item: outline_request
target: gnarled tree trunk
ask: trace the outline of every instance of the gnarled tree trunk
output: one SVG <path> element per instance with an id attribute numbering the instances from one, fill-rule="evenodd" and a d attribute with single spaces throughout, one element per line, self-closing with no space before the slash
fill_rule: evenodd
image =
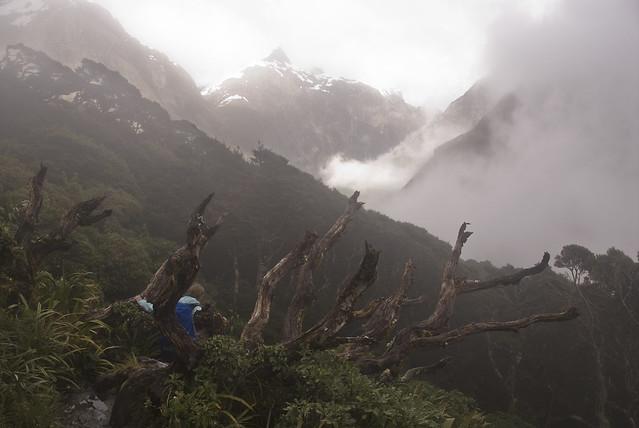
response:
<path id="1" fill-rule="evenodd" d="M 314 298 L 313 271 L 321 265 L 325 255 L 343 233 L 347 225 L 351 220 L 355 213 L 363 206 L 363 202 L 358 202 L 359 192 L 355 191 L 349 199 L 348 204 L 344 212 L 321 238 L 315 242 L 309 251 L 305 261 L 294 270 L 292 277 L 292 281 L 294 289 L 294 293 L 284 321 L 283 336 L 283 341 L 290 341 L 299 336 L 303 330 L 303 324 L 305 312 L 307 308 L 312 302 Z"/>
<path id="2" fill-rule="evenodd" d="M 168 338 L 174 346 L 179 359 L 188 369 L 196 365 L 199 354 L 198 346 L 179 323 L 176 316 L 175 308 L 178 301 L 193 283 L 200 268 L 200 253 L 213 235 L 217 232 L 223 221 L 223 216 L 219 217 L 216 223 L 212 226 L 208 226 L 204 217 L 205 210 L 214 195 L 212 193 L 200 203 L 191 216 L 187 230 L 185 244 L 167 258 L 154 275 L 141 296 L 153 304 L 153 315 L 162 334 Z"/>
<path id="3" fill-rule="evenodd" d="M 14 237 L 15 243 L 24 249 L 25 260 L 16 261 L 16 267 L 15 278 L 18 283 L 19 291 L 28 301 L 31 297 L 36 274 L 45 258 L 55 251 L 65 251 L 71 248 L 73 242 L 69 239 L 72 232 L 79 226 L 90 226 L 112 215 L 112 210 L 107 210 L 94 214 L 106 197 L 102 196 L 78 203 L 67 212 L 61 219 L 57 228 L 44 235 L 38 235 L 38 228 L 39 217 L 43 204 L 43 190 L 48 168 L 42 163 L 38 172 L 30 181 L 30 198 L 18 208 L 17 229 Z"/>
<path id="4" fill-rule="evenodd" d="M 251 316 L 244 328 L 241 335 L 241 339 L 254 344 L 261 343 L 263 331 L 270 317 L 270 312 L 274 289 L 277 285 L 289 272 L 305 262 L 309 250 L 318 237 L 313 233 L 307 232 L 303 240 L 292 250 L 288 253 L 272 268 L 261 278 L 258 284 L 256 302 Z"/>

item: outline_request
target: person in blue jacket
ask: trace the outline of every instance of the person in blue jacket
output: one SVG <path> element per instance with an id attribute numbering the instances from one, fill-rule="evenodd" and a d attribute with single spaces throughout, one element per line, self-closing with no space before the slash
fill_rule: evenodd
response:
<path id="1" fill-rule="evenodd" d="M 195 340 L 197 336 L 197 332 L 195 326 L 194 317 L 197 312 L 202 310 L 201 303 L 196 296 L 201 298 L 204 292 L 203 286 L 195 284 L 187 290 L 184 296 L 179 299 L 175 310 L 178 321 L 188 334 L 191 337 Z M 162 336 L 160 340 L 161 355 L 161 359 L 170 360 L 174 360 L 176 355 L 172 345 L 166 337 Z M 153 304 L 142 298 L 138 295 L 135 299 L 139 306 L 148 313 L 153 313 Z"/>

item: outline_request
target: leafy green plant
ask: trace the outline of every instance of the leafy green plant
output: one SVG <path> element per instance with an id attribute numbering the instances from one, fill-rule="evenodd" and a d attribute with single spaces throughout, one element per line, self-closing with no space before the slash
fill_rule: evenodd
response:
<path id="1" fill-rule="evenodd" d="M 356 367 L 342 360 L 332 351 L 308 353 L 295 367 L 299 380 L 297 391 L 300 397 L 285 407 L 283 416 L 278 426 L 285 427 L 357 427 L 361 426 L 374 427 L 439 427 L 447 423 L 452 423 L 451 427 L 484 427 L 484 419 L 471 399 L 456 392 L 446 392 L 423 382 L 415 382 L 407 384 L 383 384 L 361 374 Z"/>
<path id="2" fill-rule="evenodd" d="M 0 426 L 25 427 L 38 427 L 55 426 L 57 407 L 60 391 L 75 387 L 81 374 L 81 368 L 89 366 L 94 369 L 102 362 L 101 355 L 103 350 L 93 339 L 106 326 L 96 321 L 83 321 L 78 314 L 63 314 L 54 309 L 44 308 L 41 303 L 33 307 L 24 300 L 19 304 L 0 311 L 0 416 Z"/>
<path id="3" fill-rule="evenodd" d="M 111 359 L 121 361 L 131 357 L 140 356 L 154 357 L 158 356 L 160 352 L 159 341 L 160 335 L 157 327 L 152 317 L 148 314 L 129 302 L 120 302 L 114 304 L 112 308 L 112 315 L 109 322 L 111 327 L 109 331 L 109 338 L 104 341 L 113 347 L 110 353 Z"/>
<path id="4" fill-rule="evenodd" d="M 92 274 L 83 272 L 73 274 L 67 277 L 63 277 L 57 278 L 48 272 L 40 272 L 36 279 L 35 300 L 41 303 L 44 307 L 56 310 L 63 313 L 77 313 L 86 312 L 94 308 L 101 303 L 100 288 L 92 279 Z"/>
<path id="5" fill-rule="evenodd" d="M 172 377 L 168 384 L 170 392 L 160 411 L 170 427 L 194 426 L 203 427 L 232 426 L 265 427 L 434 427 L 467 428 L 489 426 L 473 400 L 457 392 L 446 392 L 424 382 L 385 384 L 361 374 L 355 366 L 345 361 L 334 352 L 307 351 L 300 358 L 292 359 L 282 346 L 262 346 L 249 350 L 238 340 L 229 337 L 215 336 L 203 344 L 204 356 L 192 375 L 188 377 Z"/>
<path id="6" fill-rule="evenodd" d="M 174 373 L 168 380 L 168 399 L 161 409 L 161 413 L 166 419 L 166 425 L 170 428 L 191 428 L 243 427 L 253 417 L 250 413 L 253 409 L 251 405 L 241 398 L 228 394 L 219 393 L 215 384 L 206 382 L 197 383 L 189 392 L 185 391 L 185 380 Z M 233 411 L 233 407 L 238 405 L 245 409 L 238 413 Z"/>

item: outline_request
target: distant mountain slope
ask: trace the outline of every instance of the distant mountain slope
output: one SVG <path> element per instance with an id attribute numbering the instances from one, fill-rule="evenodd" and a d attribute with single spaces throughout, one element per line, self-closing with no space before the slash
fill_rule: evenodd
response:
<path id="1" fill-rule="evenodd" d="M 497 97 L 496 90 L 493 83 L 488 79 L 483 79 L 477 82 L 462 95 L 450 103 L 443 113 L 433 120 L 433 124 L 444 123 L 448 126 L 455 126 L 467 130 L 479 122 L 484 116 L 494 105 Z"/>
<path id="2" fill-rule="evenodd" d="M 439 118 L 439 123 L 432 124 L 429 129 L 434 131 L 467 129 L 467 131 L 447 141 L 435 148 L 433 155 L 426 162 L 413 176 L 405 187 L 411 187 L 424 178 L 430 171 L 439 166 L 445 168 L 447 163 L 456 162 L 472 162 L 483 159 L 487 160 L 493 155 L 504 150 L 505 138 L 504 129 L 511 123 L 513 115 L 519 102 L 514 95 L 505 96 L 495 103 L 486 101 L 489 96 L 482 94 L 478 102 L 475 97 L 469 96 L 470 91 L 461 98 L 452 103 L 449 107 Z"/>
<path id="3" fill-rule="evenodd" d="M 237 255 L 243 276 L 241 313 L 248 311 L 253 302 L 255 272 L 260 258 L 278 256 L 300 238 L 306 229 L 322 231 L 340 214 L 346 203 L 345 197 L 327 188 L 312 177 L 290 166 L 284 158 L 265 150 L 257 151 L 253 162 L 247 162 L 238 154 L 205 134 L 187 121 L 171 121 L 168 113 L 157 104 L 142 98 L 140 92 L 118 74 L 95 62 L 86 60 L 74 71 L 38 52 L 21 45 L 9 47 L 0 64 L 0 161 L 2 165 L 3 207 L 10 211 L 14 189 L 23 187 L 23 181 L 41 160 L 50 166 L 51 185 L 64 193 L 63 201 L 86 193 L 109 192 L 117 210 L 109 227 L 122 236 L 143 234 L 181 242 L 188 211 L 208 192 L 215 190 L 214 211 L 231 213 L 222 233 L 212 243 L 203 267 L 205 280 L 218 284 L 219 297 L 229 303 L 233 276 L 232 259 Z M 358 257 L 364 239 L 368 240 L 384 252 L 378 292 L 396 282 L 402 264 L 411 256 L 422 268 L 419 288 L 431 286 L 434 293 L 438 275 L 450 246 L 411 224 L 396 222 L 382 215 L 366 210 L 359 214 L 327 262 L 325 271 L 317 278 L 325 278 L 330 288 L 336 287 Z M 144 284 L 124 282 L 111 285 L 139 290 Z M 101 239 L 99 234 L 87 238 L 93 245 Z M 111 296 L 124 291 L 112 290 Z"/>
<path id="4" fill-rule="evenodd" d="M 80 65 L 84 57 L 104 64 L 111 69 L 116 70 L 139 89 L 144 97 L 160 103 L 174 118 L 191 120 L 201 125 L 209 122 L 210 118 L 196 85 L 186 71 L 172 62 L 162 53 L 143 45 L 127 33 L 108 11 L 96 4 L 75 0 L 0 0 L 0 49 L 4 50 L 7 45 L 21 43 L 44 52 L 52 58 L 72 68 Z"/>
<path id="5" fill-rule="evenodd" d="M 432 158 L 434 153 L 440 146 L 472 129 L 493 106 L 496 96 L 494 90 L 488 81 L 480 80 L 460 97 L 454 101 L 442 112 L 434 113 L 423 126 L 409 134 L 397 145 L 375 158 L 363 160 L 349 159 L 343 156 L 333 156 L 319 173 L 324 182 L 347 193 L 353 189 L 367 190 L 370 196 L 371 205 L 382 211 L 389 209 L 388 198 L 393 196 L 411 181 L 415 176 Z"/>
<path id="6" fill-rule="evenodd" d="M 162 105 L 174 119 L 187 119 L 206 132 L 248 152 L 256 147 L 258 140 L 289 159 L 296 166 L 315 175 L 327 159 L 339 152 L 352 159 L 365 159 L 377 156 L 402 141 L 404 137 L 424 124 L 423 113 L 417 108 L 409 105 L 397 94 L 384 95 L 370 86 L 355 81 L 304 72 L 293 68 L 283 52 L 276 52 L 261 63 L 245 70 L 240 78 L 228 79 L 218 87 L 209 89 L 204 98 L 189 74 L 160 52 L 145 46 L 130 35 L 102 6 L 82 0 L 0 0 L 0 50 L 11 44 L 21 43 L 45 53 L 55 60 L 73 69 L 85 58 L 98 62 L 119 73 L 140 90 L 143 96 Z"/>
<path id="7" fill-rule="evenodd" d="M 261 62 L 244 70 L 240 77 L 228 79 L 217 86 L 206 91 L 205 96 L 218 120 L 216 135 L 229 144 L 239 146 L 244 149 L 252 149 L 258 140 L 289 159 L 295 165 L 314 174 L 332 156 L 341 152 L 347 158 L 363 160 L 374 157 L 397 145 L 410 133 L 425 123 L 424 113 L 420 109 L 407 104 L 399 94 L 385 94 L 361 82 L 303 71 L 295 68 L 282 50 L 278 49 Z"/>

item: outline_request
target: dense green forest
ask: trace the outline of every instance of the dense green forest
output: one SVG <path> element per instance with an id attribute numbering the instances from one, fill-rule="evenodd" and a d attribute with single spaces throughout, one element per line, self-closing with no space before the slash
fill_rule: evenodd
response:
<path id="1" fill-rule="evenodd" d="M 455 308 L 454 327 L 480 320 L 509 320 L 575 306 L 582 315 L 574 321 L 535 326 L 517 333 L 488 333 L 433 350 L 415 350 L 403 363 L 403 369 L 432 364 L 445 357 L 453 357 L 443 369 L 427 374 L 428 383 L 362 375 L 356 366 L 339 358 L 334 350 L 308 351 L 291 363 L 277 342 L 293 288 L 286 280 L 276 290 L 271 317 L 264 334 L 265 344 L 248 353 L 238 337 L 255 304 L 257 279 L 302 239 L 306 230 L 324 233 L 347 205 L 349 199 L 289 165 L 284 158 L 258 145 L 251 160 L 209 137 L 186 121 L 172 121 L 162 107 L 145 99 L 118 74 L 87 60 L 75 72 L 24 46 L 10 48 L 0 66 L 0 223 L 0 285 L 2 289 L 0 379 L 3 424 L 10 426 L 46 426 L 56 424 L 66 392 L 112 373 L 128 373 L 157 355 L 157 330 L 151 317 L 125 304 L 116 305 L 115 320 L 89 320 L 85 314 L 141 292 L 165 258 L 182 243 L 190 212 L 209 192 L 216 192 L 207 214 L 210 219 L 228 212 L 223 225 L 202 254 L 199 278 L 216 310 L 230 320 L 230 330 L 203 343 L 204 359 L 192 373 L 173 374 L 163 390 L 165 401 L 140 403 L 140 424 L 151 420 L 171 426 L 394 426 L 526 426 L 516 415 L 536 426 L 634 426 L 639 410 L 639 375 L 637 326 L 639 317 L 638 262 L 614 248 L 601 255 L 567 246 L 556 262 L 558 268 L 579 273 L 567 278 L 548 269 L 514 287 L 492 289 L 460 298 Z M 410 296 L 424 296 L 423 303 L 401 310 L 400 327 L 416 324 L 435 307 L 443 270 L 452 247 L 418 227 L 363 209 L 356 213 L 343 236 L 327 254 L 314 276 L 317 292 L 306 323 L 308 328 L 328 312 L 345 277 L 357 270 L 365 239 L 381 252 L 376 282 L 362 299 L 362 304 L 390 294 L 399 284 L 405 262 L 412 257 L 416 270 Z M 51 254 L 30 278 L 33 295 L 22 299 L 16 291 L 16 263 L 24 257 L 24 249 L 14 240 L 22 202 L 29 199 L 29 182 L 42 161 L 48 168 L 39 230 L 54 230 L 62 215 L 79 202 L 102 194 L 113 215 L 94 225 L 74 230 L 70 250 Z M 498 269 L 489 263 L 465 260 L 457 267 L 459 277 L 484 279 L 518 272 L 512 265 Z"/>

